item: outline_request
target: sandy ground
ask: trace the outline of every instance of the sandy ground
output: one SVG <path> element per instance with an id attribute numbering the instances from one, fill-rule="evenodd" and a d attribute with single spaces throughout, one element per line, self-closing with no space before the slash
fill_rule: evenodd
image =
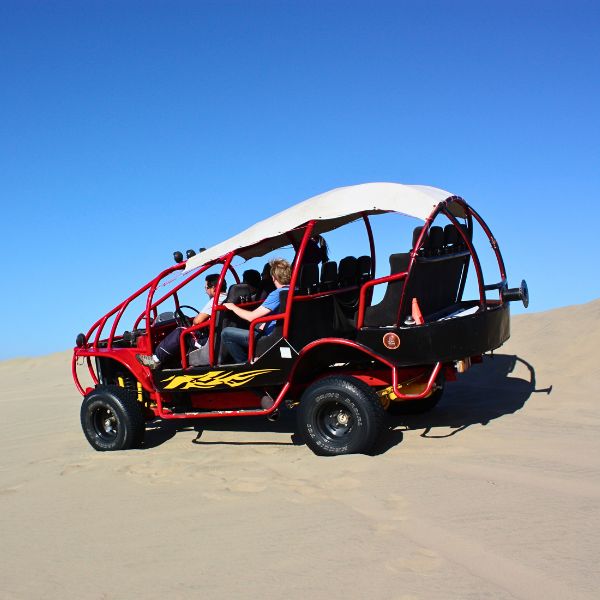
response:
<path id="1" fill-rule="evenodd" d="M 294 444 L 294 415 L 287 415 L 275 425 L 261 419 L 212 422 L 206 430 L 166 428 L 149 432 L 145 450 L 99 454 L 89 447 L 79 427 L 79 397 L 70 381 L 70 353 L 0 363 L 0 458 L 0 598 L 162 599 L 168 598 L 317 598 L 466 599 L 497 598 L 574 599 L 599 597 L 600 517 L 598 355 L 600 348 L 600 302 L 514 318 L 511 341 L 448 388 L 442 401 L 429 415 L 392 420 L 376 455 L 318 458 L 302 445 Z"/>

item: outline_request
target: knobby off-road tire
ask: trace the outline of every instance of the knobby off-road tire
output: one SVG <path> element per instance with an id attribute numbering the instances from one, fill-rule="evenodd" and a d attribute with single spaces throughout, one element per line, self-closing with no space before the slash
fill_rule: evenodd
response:
<path id="1" fill-rule="evenodd" d="M 317 381 L 306 389 L 301 399 L 298 417 L 298 429 L 303 436 L 307 445 L 315 454 L 327 456 L 369 452 L 378 438 L 384 425 L 385 412 L 375 391 L 359 380 L 349 377 L 330 377 Z"/>
<path id="2" fill-rule="evenodd" d="M 91 446 L 98 451 L 105 451 L 124 450 L 139 447 L 143 441 L 145 429 L 145 422 L 141 405 L 131 391 L 114 385 L 99 386 L 85 397 L 82 403 L 80 415 L 83 432 Z"/>
<path id="3" fill-rule="evenodd" d="M 406 415 L 412 415 L 421 414 L 430 411 L 438 404 L 442 397 L 444 390 L 444 379 L 438 381 L 438 388 L 429 396 L 420 400 L 391 401 L 387 410 L 390 414 L 395 416 Z"/>

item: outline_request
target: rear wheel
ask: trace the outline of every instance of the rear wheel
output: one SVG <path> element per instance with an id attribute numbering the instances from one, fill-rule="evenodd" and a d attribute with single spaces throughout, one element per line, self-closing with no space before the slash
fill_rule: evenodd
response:
<path id="1" fill-rule="evenodd" d="M 316 382 L 305 391 L 301 399 L 298 418 L 298 426 L 305 439 L 307 445 L 315 454 L 327 456 L 368 452 L 374 445 L 383 427 L 385 416 L 385 412 L 375 391 L 362 382 L 352 377 L 329 377 Z"/>
<path id="2" fill-rule="evenodd" d="M 106 385 L 108 386 L 99 386 L 85 397 L 82 404 L 80 414 L 82 429 L 88 441 L 93 448 L 99 451 L 123 450 L 139 447 L 144 439 L 145 423 L 141 405 L 129 390 L 116 386 Z"/>

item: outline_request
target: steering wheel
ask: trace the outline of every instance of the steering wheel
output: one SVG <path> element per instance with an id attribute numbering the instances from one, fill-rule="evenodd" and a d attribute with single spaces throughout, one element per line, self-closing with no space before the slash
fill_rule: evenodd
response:
<path id="1" fill-rule="evenodd" d="M 184 313 L 182 309 L 186 308 L 191 310 L 198 314 L 199 314 L 199 310 L 189 305 L 180 305 L 174 312 L 175 319 L 178 326 L 186 328 L 190 327 L 192 324 L 192 319 Z"/>

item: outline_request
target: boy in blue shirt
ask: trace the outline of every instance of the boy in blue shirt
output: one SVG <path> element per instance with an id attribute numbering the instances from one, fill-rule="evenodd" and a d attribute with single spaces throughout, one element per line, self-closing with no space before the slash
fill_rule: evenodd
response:
<path id="1" fill-rule="evenodd" d="M 251 311 L 242 308 L 232 303 L 224 303 L 224 306 L 246 321 L 251 322 L 255 319 L 280 312 L 280 292 L 288 289 L 291 277 L 291 267 L 289 262 L 283 259 L 274 259 L 269 262 L 271 276 L 276 289 L 271 292 L 260 306 Z M 248 360 L 249 330 L 233 327 L 223 328 L 221 339 L 225 347 L 236 363 L 243 363 Z M 255 338 L 267 335 L 272 332 L 276 325 L 276 320 L 261 324 L 255 329 Z"/>

